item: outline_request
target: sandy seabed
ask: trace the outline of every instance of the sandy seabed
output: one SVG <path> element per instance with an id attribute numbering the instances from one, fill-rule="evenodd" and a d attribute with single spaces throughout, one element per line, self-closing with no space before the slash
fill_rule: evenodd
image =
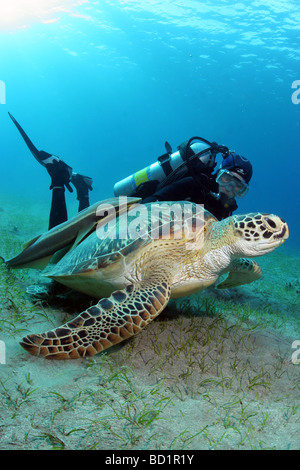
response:
<path id="1" fill-rule="evenodd" d="M 213 288 L 183 299 L 170 302 L 166 310 L 139 335 L 93 358 L 67 361 L 51 361 L 31 356 L 20 347 L 19 342 L 24 335 L 46 331 L 61 325 L 95 302 L 92 298 L 76 294 L 62 295 L 35 301 L 26 292 L 26 287 L 41 282 L 41 273 L 31 270 L 8 270 L 4 264 L 0 264 L 0 344 L 6 349 L 0 353 L 0 448 L 8 450 L 28 449 L 171 450 L 234 449 L 300 449 L 300 360 L 295 341 L 300 341 L 299 282 L 299 252 L 293 250 L 287 246 L 257 260 L 265 273 L 262 279 L 250 285 L 224 291 Z M 17 254 L 25 241 L 44 231 L 47 226 L 47 206 L 37 202 L 26 204 L 29 210 L 20 209 L 19 201 L 3 197 L 0 202 L 0 225 L 1 231 L 0 254 L 6 258 Z"/>

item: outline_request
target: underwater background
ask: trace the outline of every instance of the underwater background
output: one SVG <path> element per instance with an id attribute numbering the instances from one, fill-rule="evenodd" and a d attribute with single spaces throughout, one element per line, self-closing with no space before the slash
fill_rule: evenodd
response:
<path id="1" fill-rule="evenodd" d="M 258 260 L 264 274 L 259 281 L 232 289 L 219 290 L 214 287 L 188 297 L 171 301 L 166 309 L 140 334 L 98 355 L 73 361 L 50 361 L 29 355 L 18 345 L 23 336 L 56 328 L 95 303 L 95 299 L 73 292 L 37 298 L 26 293 L 27 286 L 44 284 L 41 272 L 29 269 L 11 270 L 0 261 L 0 449 L 109 449 L 144 450 L 253 449 L 300 450 L 300 388 L 299 240 L 300 62 L 300 4 L 294 0 L 251 1 L 139 0 L 109 1 L 77 0 L 0 0 L 0 257 L 9 258 L 20 252 L 23 243 L 46 230 L 51 199 L 50 177 L 32 156 L 9 116 L 8 111 L 16 118 L 37 148 L 59 156 L 77 172 L 94 178 L 90 203 L 113 196 L 113 187 L 116 182 L 152 163 L 165 151 L 164 144 L 167 139 L 173 148 L 194 135 L 223 144 L 251 160 L 254 170 L 247 197 L 237 200 L 240 213 L 256 211 L 275 213 L 289 222 L 290 237 L 284 246 Z M 69 216 L 76 214 L 78 205 L 75 193 L 66 192 Z"/>
<path id="2" fill-rule="evenodd" d="M 91 176 L 94 181 L 91 203 L 112 196 L 114 183 L 153 162 L 163 153 L 165 140 L 169 141 L 174 149 L 182 142 L 196 135 L 225 145 L 250 159 L 254 168 L 250 190 L 245 199 L 238 200 L 239 212 L 259 211 L 276 213 L 288 221 L 290 229 L 289 246 L 297 247 L 300 234 L 299 209 L 299 164 L 300 139 L 298 94 L 300 75 L 299 65 L 300 55 L 300 7 L 297 2 L 288 0 L 247 2 L 178 0 L 112 1 L 25 0 L 0 3 L 0 80 L 5 83 L 6 99 L 0 106 L 1 140 L 1 192 L 19 197 L 22 204 L 29 204 L 23 198 L 50 201 L 49 176 L 31 155 L 7 113 L 11 112 L 38 148 L 59 156 L 79 173 Z"/>

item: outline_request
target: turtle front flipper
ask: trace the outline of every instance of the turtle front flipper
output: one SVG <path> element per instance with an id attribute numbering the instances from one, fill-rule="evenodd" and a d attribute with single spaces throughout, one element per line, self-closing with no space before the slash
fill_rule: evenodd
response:
<path id="1" fill-rule="evenodd" d="M 135 285 L 131 284 L 124 289 L 113 292 L 109 298 L 101 299 L 96 305 L 89 308 L 80 314 L 75 319 L 56 329 L 42 334 L 34 334 L 24 337 L 20 345 L 33 355 L 56 359 L 70 359 L 94 355 L 138 333 L 150 323 L 166 306 L 170 297 L 171 274 L 153 270 L 150 277 Z"/>
<path id="2" fill-rule="evenodd" d="M 228 277 L 222 282 L 216 286 L 219 289 L 225 289 L 235 287 L 253 282 L 261 277 L 262 273 L 261 269 L 256 261 L 245 258 L 238 258 L 240 259 L 233 260 L 225 272 L 229 272 Z"/>

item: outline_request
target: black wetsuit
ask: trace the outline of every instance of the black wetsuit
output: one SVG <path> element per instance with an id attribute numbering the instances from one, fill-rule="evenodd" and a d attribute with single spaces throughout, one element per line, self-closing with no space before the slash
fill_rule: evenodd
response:
<path id="1" fill-rule="evenodd" d="M 154 194 L 143 199 L 143 203 L 159 201 L 177 201 L 188 200 L 199 204 L 203 204 L 206 210 L 207 210 L 211 213 L 219 220 L 223 219 L 231 215 L 233 211 L 237 209 L 237 205 L 234 199 L 228 200 L 223 194 L 220 199 L 217 199 L 207 192 L 201 191 L 201 186 L 194 181 L 193 177 L 189 176 L 182 179 L 155 191 Z"/>
<path id="2" fill-rule="evenodd" d="M 149 182 L 149 190 L 147 191 L 147 183 L 137 191 L 136 196 L 142 197 L 144 203 L 159 201 L 176 201 L 189 200 L 198 204 L 203 204 L 205 208 L 219 220 L 223 219 L 231 215 L 238 207 L 236 203 L 235 199 L 228 199 L 226 195 L 222 193 L 218 199 L 217 195 L 219 188 L 213 173 L 214 168 L 207 168 L 198 158 L 191 164 L 189 169 L 185 169 L 183 173 L 179 174 L 175 181 L 166 185 L 153 182 Z"/>

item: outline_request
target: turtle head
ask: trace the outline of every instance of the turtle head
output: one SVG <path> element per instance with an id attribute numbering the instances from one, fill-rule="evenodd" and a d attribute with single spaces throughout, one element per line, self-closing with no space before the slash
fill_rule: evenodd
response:
<path id="1" fill-rule="evenodd" d="M 273 214 L 250 213 L 250 214 L 232 216 L 233 229 L 235 238 L 237 238 L 237 249 L 245 256 L 259 256 L 272 251 L 284 242 L 289 237 L 289 231 L 287 223 L 279 217 Z"/>

